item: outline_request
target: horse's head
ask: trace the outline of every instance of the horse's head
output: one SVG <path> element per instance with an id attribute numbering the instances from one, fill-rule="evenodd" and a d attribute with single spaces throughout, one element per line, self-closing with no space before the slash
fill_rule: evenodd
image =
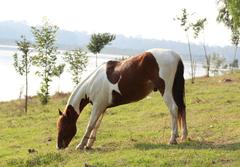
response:
<path id="1" fill-rule="evenodd" d="M 59 149 L 63 149 L 67 147 L 71 141 L 72 139 L 75 135 L 77 131 L 76 123 L 78 116 L 77 112 L 74 109 L 71 105 L 69 105 L 64 113 L 62 113 L 59 109 L 59 115 L 60 115 L 57 122 L 58 135 L 57 140 L 57 148 Z"/>

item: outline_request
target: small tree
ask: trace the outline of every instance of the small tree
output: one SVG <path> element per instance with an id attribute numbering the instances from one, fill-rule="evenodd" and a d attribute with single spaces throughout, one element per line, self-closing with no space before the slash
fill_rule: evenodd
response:
<path id="1" fill-rule="evenodd" d="M 232 68 L 238 68 L 239 67 L 238 63 L 238 59 L 236 59 L 231 63 L 229 64 L 230 68 L 234 69 Z"/>
<path id="2" fill-rule="evenodd" d="M 49 100 L 49 90 L 50 82 L 52 81 L 52 77 L 56 76 L 60 76 L 63 71 L 64 65 L 65 64 L 58 65 L 56 64 L 57 56 L 57 48 L 55 45 L 56 37 L 56 33 L 58 29 L 58 27 L 54 25 L 52 25 L 47 21 L 46 20 L 43 22 L 43 26 L 37 27 L 31 27 L 35 40 L 34 48 L 36 49 L 37 53 L 37 55 L 33 56 L 33 64 L 39 68 L 39 69 L 36 73 L 38 76 L 42 78 L 41 86 L 38 95 L 40 98 L 42 104 L 47 104 Z"/>
<path id="3" fill-rule="evenodd" d="M 80 49 L 71 50 L 73 51 L 68 51 L 64 53 L 64 59 L 70 66 L 70 70 L 72 74 L 72 79 L 76 86 L 80 81 L 82 73 L 86 67 L 88 61 L 88 57 L 86 56 L 86 52 L 84 52 L 79 48 Z"/>
<path id="4" fill-rule="evenodd" d="M 207 21 L 207 19 L 205 18 L 201 19 L 198 19 L 195 24 L 194 22 L 192 25 L 192 26 L 194 33 L 194 37 L 195 39 L 198 38 L 201 31 L 203 32 L 203 46 L 204 52 L 206 63 L 203 67 L 206 68 L 207 73 L 206 76 L 209 77 L 210 73 L 210 66 L 211 64 L 210 59 L 211 61 L 210 55 L 207 54 L 207 52 L 205 42 L 204 33 L 205 25 Z"/>
<path id="5" fill-rule="evenodd" d="M 210 56 L 211 58 L 212 67 L 211 71 L 213 72 L 214 76 L 218 74 L 220 69 L 223 68 L 224 68 L 225 58 L 216 53 L 214 53 Z"/>
<path id="6" fill-rule="evenodd" d="M 96 55 L 96 68 L 97 66 L 97 54 L 101 53 L 100 52 L 105 46 L 106 45 L 110 44 L 111 41 L 115 40 L 116 36 L 114 34 L 106 33 L 99 33 L 97 34 L 92 34 L 91 37 L 89 44 L 88 43 L 87 47 L 90 51 Z"/>
<path id="7" fill-rule="evenodd" d="M 31 62 L 30 55 L 30 49 L 31 43 L 29 41 L 28 42 L 24 36 L 21 36 L 21 40 L 17 41 L 16 43 L 18 47 L 18 50 L 22 52 L 21 58 L 16 52 L 13 56 L 14 60 L 14 66 L 16 71 L 21 75 L 25 75 L 25 111 L 27 114 L 28 98 L 28 74 L 30 71 Z"/>
<path id="8" fill-rule="evenodd" d="M 192 57 L 190 42 L 189 37 L 189 31 L 191 27 L 191 23 L 190 23 L 188 18 L 189 14 L 188 14 L 186 9 L 184 9 L 186 8 L 182 9 L 182 11 L 181 15 L 176 17 L 176 20 L 180 21 L 180 24 L 184 31 L 185 31 L 188 43 L 189 54 L 190 58 L 191 68 L 191 75 L 192 83 L 194 83 L 195 78 L 194 67 L 195 69 L 194 65 L 194 61 Z"/>

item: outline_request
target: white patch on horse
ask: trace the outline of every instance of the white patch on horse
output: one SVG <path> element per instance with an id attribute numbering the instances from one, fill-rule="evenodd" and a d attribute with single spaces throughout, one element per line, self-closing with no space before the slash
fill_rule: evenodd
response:
<path id="1" fill-rule="evenodd" d="M 75 110 L 78 114 L 80 114 L 79 107 L 81 100 L 85 98 L 86 95 L 91 101 L 94 101 L 96 96 L 99 96 L 99 92 L 105 92 L 100 90 L 100 89 L 104 86 L 100 85 L 104 83 L 98 81 L 102 79 L 104 80 L 105 79 L 103 73 L 105 65 L 103 64 L 100 66 L 95 70 L 87 77 L 79 83 L 72 93 L 68 101 L 67 106 L 70 105 L 72 105 Z M 99 84 L 98 85 L 98 86 L 95 85 Z"/>
<path id="2" fill-rule="evenodd" d="M 170 141 L 171 144 L 175 144 L 176 142 L 176 138 L 178 135 L 177 119 L 178 113 L 178 108 L 173 97 L 172 91 L 175 75 L 177 68 L 179 60 L 181 59 L 179 55 L 173 51 L 172 50 L 162 49 L 156 48 L 158 49 L 153 49 L 146 51 L 151 53 L 155 58 L 158 64 L 160 70 L 159 71 L 159 76 L 164 80 L 165 84 L 165 88 L 163 96 L 163 98 L 171 114 L 172 118 L 172 133 Z"/>
<path id="3" fill-rule="evenodd" d="M 152 54 L 155 58 L 158 64 L 160 70 L 159 71 L 159 77 L 163 79 L 165 83 L 165 91 L 172 91 L 173 81 L 174 83 L 175 71 L 176 73 L 178 63 L 180 59 L 180 56 L 173 51 L 171 50 L 165 49 L 161 49 L 157 48 L 155 49 L 151 49 L 146 52 L 148 52 L 152 53 Z"/>
<path id="4" fill-rule="evenodd" d="M 119 91 L 119 86 L 118 85 L 121 78 L 121 75 L 119 79 L 115 84 L 112 84 L 109 80 L 109 84 L 110 92 L 112 92 L 114 90 L 120 94 L 121 94 L 120 89 Z"/>

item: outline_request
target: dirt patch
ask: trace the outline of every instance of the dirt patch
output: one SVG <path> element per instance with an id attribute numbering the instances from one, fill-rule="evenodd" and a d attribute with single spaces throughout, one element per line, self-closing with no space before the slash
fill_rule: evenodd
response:
<path id="1" fill-rule="evenodd" d="M 38 151 L 32 148 L 31 148 L 27 150 L 29 151 L 28 152 L 29 154 L 38 153 Z"/>
<path id="2" fill-rule="evenodd" d="M 234 81 L 233 80 L 229 78 L 227 78 L 223 79 L 224 84 L 225 83 L 229 83 Z"/>

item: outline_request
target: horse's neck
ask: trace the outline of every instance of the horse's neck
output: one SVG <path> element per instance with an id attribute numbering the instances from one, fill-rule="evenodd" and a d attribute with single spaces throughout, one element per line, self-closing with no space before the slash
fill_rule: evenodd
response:
<path id="1" fill-rule="evenodd" d="M 104 67 L 104 64 L 100 66 L 96 69 L 88 76 L 82 81 L 81 81 L 72 93 L 68 101 L 68 104 L 66 105 L 72 105 L 77 113 L 80 114 L 81 110 L 80 112 L 80 104 L 81 100 L 86 98 L 86 96 L 88 97 L 89 90 L 88 89 L 90 83 L 91 85 L 93 80 L 95 77 L 93 76 L 98 74 L 96 73 Z"/>
<path id="2" fill-rule="evenodd" d="M 78 85 L 72 93 L 68 101 L 67 106 L 70 105 L 72 105 L 75 110 L 78 114 L 80 114 L 80 110 L 79 110 L 81 99 L 83 99 L 84 98 L 86 94 L 85 85 L 83 84 L 84 85 L 80 84 L 82 85 Z"/>

